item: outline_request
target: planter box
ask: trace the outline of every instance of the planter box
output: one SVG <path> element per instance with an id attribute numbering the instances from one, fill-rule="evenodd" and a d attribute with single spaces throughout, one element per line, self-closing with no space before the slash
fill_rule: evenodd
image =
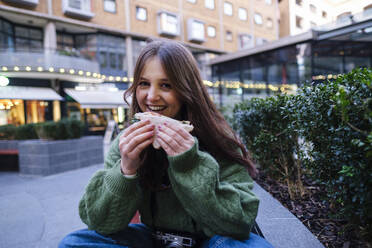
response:
<path id="1" fill-rule="evenodd" d="M 17 140 L 0 140 L 0 150 L 16 150 L 18 149 L 18 145 L 19 141 Z"/>
<path id="2" fill-rule="evenodd" d="M 96 164 L 103 163 L 103 136 L 86 136 L 79 139 L 49 141 L 43 140 L 35 140 L 19 141 L 18 145 L 19 157 L 19 170 L 21 174 L 32 175 L 40 175 L 44 176 L 84 167 Z"/>

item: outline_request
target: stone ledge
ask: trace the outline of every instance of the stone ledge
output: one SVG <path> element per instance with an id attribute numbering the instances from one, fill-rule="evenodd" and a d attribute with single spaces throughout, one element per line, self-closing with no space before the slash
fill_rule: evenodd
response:
<path id="1" fill-rule="evenodd" d="M 256 221 L 266 239 L 276 248 L 286 248 L 290 247 L 303 248 L 324 248 L 320 241 L 304 226 L 300 220 L 296 218 L 293 214 L 255 182 L 253 191 L 260 199 L 258 214 Z"/>

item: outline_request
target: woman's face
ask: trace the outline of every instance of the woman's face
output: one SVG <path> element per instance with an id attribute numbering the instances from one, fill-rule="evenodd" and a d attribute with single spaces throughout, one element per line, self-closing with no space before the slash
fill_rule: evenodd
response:
<path id="1" fill-rule="evenodd" d="M 173 83 L 169 81 L 163 69 L 160 61 L 157 57 L 153 57 L 148 60 L 145 65 L 136 90 L 136 98 L 140 108 L 144 112 L 155 112 L 168 117 L 172 118 L 176 118 L 176 117 L 180 111 L 182 104 L 174 88 Z"/>

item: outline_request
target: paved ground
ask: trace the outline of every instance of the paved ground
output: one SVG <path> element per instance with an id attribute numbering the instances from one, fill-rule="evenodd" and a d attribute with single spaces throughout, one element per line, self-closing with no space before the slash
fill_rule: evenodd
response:
<path id="1" fill-rule="evenodd" d="M 78 215 L 78 203 L 85 187 L 94 172 L 104 165 L 94 165 L 85 168 L 45 177 L 29 177 L 21 176 L 15 172 L 0 172 L 0 248 L 55 248 L 60 240 L 71 231 L 78 229 L 85 228 Z M 267 239 L 277 248 L 322 248 L 321 243 L 303 226 L 301 222 L 265 191 L 257 185 L 254 190 L 261 200 L 257 221 Z"/>

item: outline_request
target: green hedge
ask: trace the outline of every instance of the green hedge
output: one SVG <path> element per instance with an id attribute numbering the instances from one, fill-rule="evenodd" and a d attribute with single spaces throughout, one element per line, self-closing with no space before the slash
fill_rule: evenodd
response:
<path id="1" fill-rule="evenodd" d="M 58 140 L 79 138 L 83 135 L 84 125 L 81 121 L 73 119 L 63 119 L 57 122 L 51 121 L 41 123 L 33 124 L 29 124 L 21 125 L 17 127 L 12 125 L 6 125 L 0 126 L 0 139 L 7 140 L 15 139 L 18 140 L 37 139 Z"/>
<path id="2" fill-rule="evenodd" d="M 277 96 L 265 99 L 253 99 L 236 106 L 234 110 L 234 125 L 259 165 L 272 176 L 280 180 L 286 181 L 288 185 L 300 185 L 298 173 L 306 173 L 326 188 L 324 195 L 335 209 L 338 217 L 359 223 L 363 226 L 365 234 L 372 232 L 372 110 L 372 69 L 355 69 L 350 73 L 339 77 L 335 80 L 301 88 L 296 96 Z M 283 174 L 283 170 L 289 172 Z"/>

